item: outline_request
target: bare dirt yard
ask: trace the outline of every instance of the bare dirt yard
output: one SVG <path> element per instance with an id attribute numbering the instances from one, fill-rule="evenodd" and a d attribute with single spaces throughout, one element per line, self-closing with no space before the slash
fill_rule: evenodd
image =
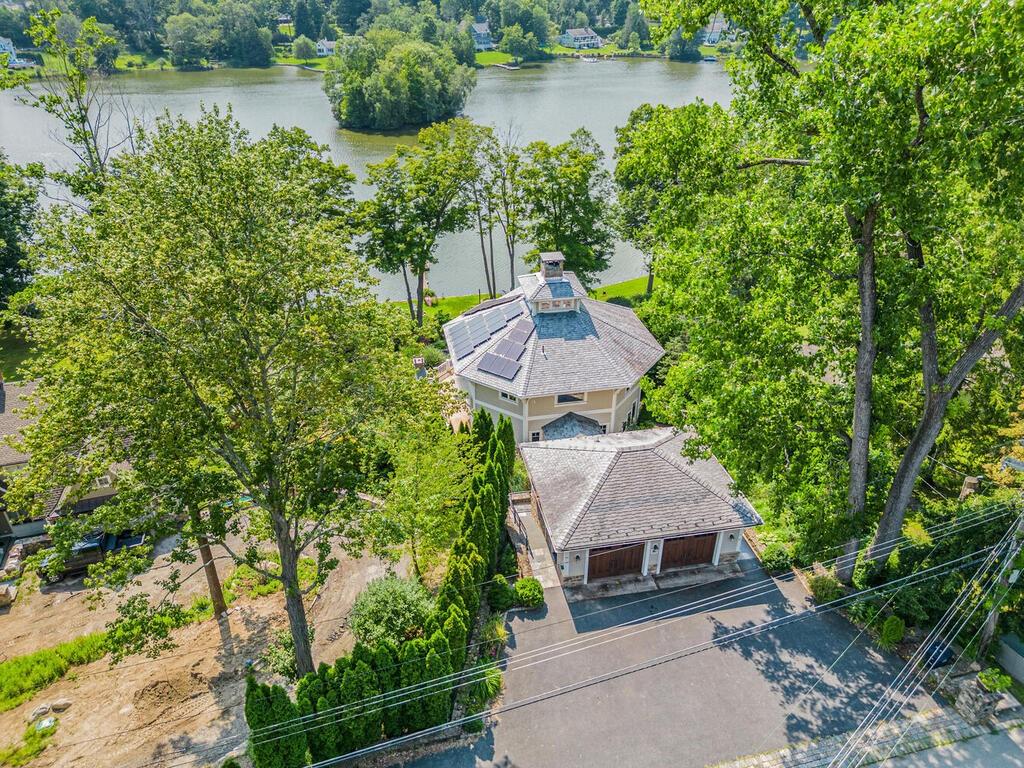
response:
<path id="1" fill-rule="evenodd" d="M 283 597 L 278 593 L 257 599 L 239 598 L 226 616 L 187 626 L 174 633 L 178 648 L 155 659 L 134 656 L 111 668 L 106 659 L 72 669 L 66 677 L 15 709 L 0 714 L 0 747 L 22 735 L 34 708 L 66 697 L 73 704 L 59 716 L 58 730 L 46 749 L 29 765 L 44 768 L 119 766 L 123 768 L 191 768 L 218 764 L 228 753 L 243 751 L 247 732 L 243 709 L 246 670 L 260 659 L 261 653 L 277 631 L 287 628 Z M 115 600 L 95 606 L 88 599 L 80 578 L 44 588 L 32 587 L 8 610 L 0 613 L 0 660 L 48 647 L 100 629 L 115 615 Z M 368 581 L 386 574 L 389 566 L 373 558 L 353 559 L 339 552 L 341 563 L 307 606 L 314 633 L 314 660 L 331 662 L 351 647 L 354 641 L 347 629 L 347 617 L 353 601 Z M 158 595 L 154 585 L 166 575 L 166 554 L 171 544 L 165 543 L 151 570 L 142 576 L 142 589 Z M 185 581 L 178 600 L 186 604 L 207 590 L 202 571 Z M 227 560 L 220 560 L 218 569 L 224 579 L 232 569 Z"/>

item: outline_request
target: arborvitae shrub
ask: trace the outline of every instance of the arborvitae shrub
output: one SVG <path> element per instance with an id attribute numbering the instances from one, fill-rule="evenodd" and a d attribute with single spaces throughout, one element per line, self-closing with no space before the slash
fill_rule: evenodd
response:
<path id="1" fill-rule="evenodd" d="M 516 597 L 515 592 L 503 575 L 497 574 L 490 585 L 488 593 L 488 601 L 492 610 L 500 612 L 507 611 L 515 603 Z"/>
<path id="2" fill-rule="evenodd" d="M 535 608 L 544 605 L 544 593 L 543 588 L 539 581 L 533 577 L 526 577 L 516 581 L 514 586 L 515 602 L 517 605 L 528 608 Z"/>

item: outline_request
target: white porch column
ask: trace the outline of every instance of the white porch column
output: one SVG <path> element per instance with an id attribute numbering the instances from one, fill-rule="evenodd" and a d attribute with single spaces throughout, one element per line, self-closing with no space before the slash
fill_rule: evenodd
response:
<path id="1" fill-rule="evenodd" d="M 722 542 L 723 532 L 719 531 L 716 535 L 716 539 L 713 557 L 713 565 L 717 567 L 719 563 L 720 553 Z"/>

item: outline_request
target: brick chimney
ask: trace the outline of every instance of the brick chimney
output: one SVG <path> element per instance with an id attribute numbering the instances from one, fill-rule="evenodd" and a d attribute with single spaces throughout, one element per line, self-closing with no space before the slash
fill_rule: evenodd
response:
<path id="1" fill-rule="evenodd" d="M 552 252 L 544 252 L 540 254 L 541 272 L 544 280 L 561 279 L 563 275 L 563 267 L 565 259 L 564 255 L 558 251 Z"/>

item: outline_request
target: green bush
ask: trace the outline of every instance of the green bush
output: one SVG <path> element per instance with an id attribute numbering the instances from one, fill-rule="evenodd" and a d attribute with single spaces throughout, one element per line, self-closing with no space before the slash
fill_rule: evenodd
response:
<path id="1" fill-rule="evenodd" d="M 848 605 L 845 609 L 846 612 L 853 621 L 862 625 L 868 625 L 872 624 L 879 614 L 879 607 L 873 602 L 869 600 L 863 600 Z"/>
<path id="2" fill-rule="evenodd" d="M 761 556 L 761 562 L 763 567 L 770 573 L 777 573 L 789 570 L 792 564 L 792 554 L 788 547 L 778 542 L 774 542 L 767 545 Z"/>
<path id="3" fill-rule="evenodd" d="M 270 578 L 248 565 L 244 563 L 238 565 L 224 583 L 225 598 L 229 604 L 239 596 L 254 598 L 266 596 L 283 590 L 283 583 L 277 579 Z M 300 585 L 304 589 L 310 586 L 316 576 L 316 560 L 310 557 L 300 557 L 298 564 L 298 573 Z M 280 555 L 276 552 L 263 554 L 266 561 L 271 564 L 270 573 L 280 574 Z"/>
<path id="4" fill-rule="evenodd" d="M 417 581 L 390 576 L 370 582 L 355 600 L 349 619 L 351 630 L 358 640 L 369 645 L 374 645 L 382 640 L 389 639 L 397 644 L 422 634 L 422 629 L 432 609 L 432 602 L 426 589 Z"/>
<path id="5" fill-rule="evenodd" d="M 997 667 L 990 667 L 979 673 L 978 678 L 980 684 L 988 691 L 994 693 L 1000 693 L 1009 690 L 1012 685 L 1012 678 Z"/>
<path id="6" fill-rule="evenodd" d="M 835 577 L 830 574 L 823 574 L 812 576 L 809 580 L 811 590 L 816 602 L 820 604 L 831 602 L 843 596 L 844 591 L 842 586 Z"/>
<path id="7" fill-rule="evenodd" d="M 518 560 L 514 546 L 509 543 L 503 550 L 499 559 L 497 571 L 508 578 L 514 578 L 518 576 Z"/>
<path id="8" fill-rule="evenodd" d="M 490 618 L 483 626 L 480 638 L 481 654 L 490 658 L 496 658 L 506 643 L 508 638 L 508 633 L 505 627 L 505 619 L 501 613 Z"/>
<path id="9" fill-rule="evenodd" d="M 882 648 L 888 650 L 892 650 L 903 640 L 905 629 L 905 625 L 902 619 L 898 616 L 894 615 L 890 615 L 883 624 L 878 641 L 878 645 Z"/>
<path id="10" fill-rule="evenodd" d="M 533 577 L 526 577 L 517 580 L 514 586 L 515 600 L 516 605 L 528 608 L 534 608 L 542 606 L 545 602 L 543 588 L 538 580 Z"/>
<path id="11" fill-rule="evenodd" d="M 222 762 L 221 768 L 241 768 L 240 764 L 235 758 L 230 758 L 223 763 Z"/>
<path id="12" fill-rule="evenodd" d="M 12 709 L 29 699 L 36 693 L 62 678 L 70 667 L 83 665 L 106 656 L 105 633 L 96 633 L 83 636 L 57 646 L 10 659 L 0 664 L 0 712 Z"/>
<path id="13" fill-rule="evenodd" d="M 501 574 L 497 574 L 489 588 L 488 595 L 488 601 L 491 608 L 496 611 L 501 612 L 507 611 L 516 602 L 516 596 L 513 588 L 509 585 L 507 579 Z"/>
<path id="14" fill-rule="evenodd" d="M 294 640 L 289 629 L 283 629 L 276 632 L 272 640 L 263 653 L 262 659 L 270 670 L 290 680 L 294 680 L 297 678 Z"/>

